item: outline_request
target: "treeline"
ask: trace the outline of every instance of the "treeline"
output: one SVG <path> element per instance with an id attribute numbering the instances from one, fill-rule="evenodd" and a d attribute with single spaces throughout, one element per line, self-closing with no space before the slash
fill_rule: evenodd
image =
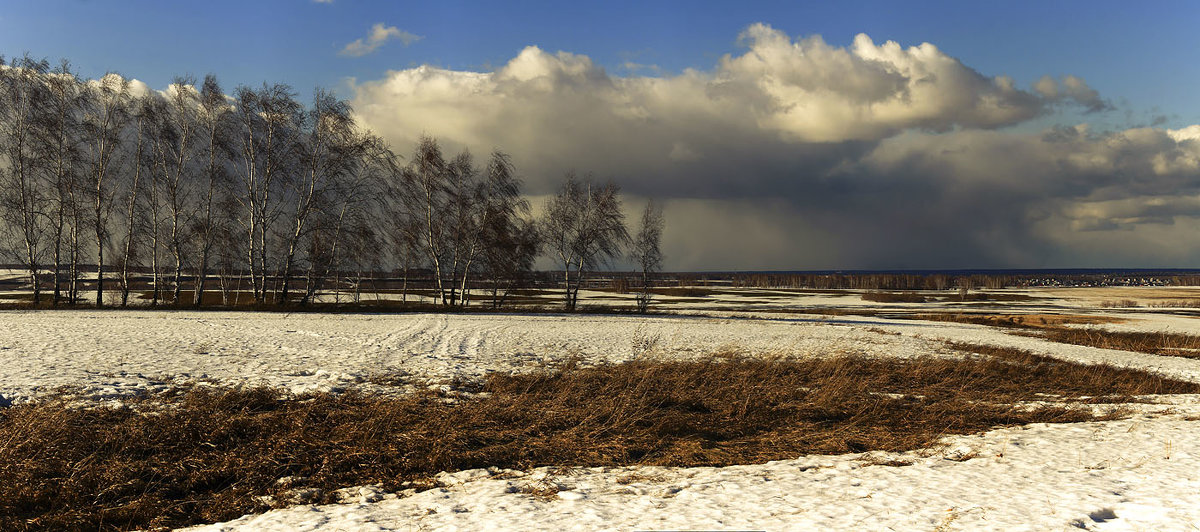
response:
<path id="1" fill-rule="evenodd" d="M 972 289 L 977 288 L 998 289 L 1008 287 L 1042 287 L 1131 286 L 1200 286 L 1200 275 L 1163 272 L 1067 273 L 1049 272 L 960 274 L 950 273 L 856 273 L 834 274 L 812 273 L 747 273 L 713 274 L 675 274 L 682 283 L 703 284 L 710 282 L 723 282 L 735 287 L 777 288 L 848 289 L 922 290 Z"/>
<path id="2" fill-rule="evenodd" d="M 1016 277 L 1007 275 L 975 275 L 878 273 L 862 274 L 828 274 L 757 273 L 753 274 L 731 274 L 730 279 L 732 285 L 738 287 L 806 288 L 825 289 L 874 289 L 897 290 L 941 290 L 964 287 L 971 288 L 1001 288 L 1014 285 Z"/>
<path id="3" fill-rule="evenodd" d="M 482 291 L 498 307 L 512 291 L 527 284 L 536 259 L 543 253 L 558 263 L 566 308 L 573 309 L 588 274 L 621 256 L 643 267 L 642 284 L 646 293 L 660 265 L 661 211 L 650 203 L 633 238 L 626 227 L 618 186 L 568 174 L 539 219 L 533 218 L 510 157 L 498 150 L 479 162 L 468 152 L 447 155 L 435 139 L 423 137 L 408 157 L 395 153 L 384 140 L 357 124 L 349 104 L 318 88 L 305 104 L 287 84 L 240 87 L 227 94 L 213 74 L 202 80 L 178 76 L 165 91 L 137 90 L 121 75 L 83 80 L 66 60 L 56 65 L 26 55 L 0 66 L 0 251 L 26 271 L 34 303 L 78 303 L 83 291 L 95 291 L 94 305 L 129 305 L 131 297 L 148 297 L 150 305 L 177 305 L 230 304 L 244 293 L 255 304 L 309 304 L 328 286 L 342 286 L 344 274 L 364 278 L 379 272 L 398 272 L 405 295 L 409 272 L 431 272 L 434 301 L 445 306 L 465 306 Z"/>

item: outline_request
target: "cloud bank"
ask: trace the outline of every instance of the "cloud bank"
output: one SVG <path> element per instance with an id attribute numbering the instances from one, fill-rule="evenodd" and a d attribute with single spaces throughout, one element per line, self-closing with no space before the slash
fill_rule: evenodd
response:
<path id="1" fill-rule="evenodd" d="M 386 26 L 382 23 L 377 23 L 370 28 L 366 37 L 358 39 L 346 45 L 338 54 L 351 57 L 361 57 L 375 52 L 387 42 L 391 40 L 399 40 L 405 47 L 421 39 L 422 37 L 399 29 L 393 26 Z"/>
<path id="2" fill-rule="evenodd" d="M 1149 128 L 1096 134 L 1085 125 L 1062 126 L 1039 132 L 1013 127 L 1069 107 L 1096 114 L 1113 106 L 1078 76 L 1044 77 L 1024 89 L 1009 77 L 983 75 L 930 43 L 906 48 L 890 40 L 880 44 L 861 34 L 847 47 L 831 46 L 818 36 L 795 39 L 767 25 L 755 24 L 741 34 L 742 53 L 723 56 L 710 70 L 690 70 L 670 76 L 612 75 L 583 55 L 527 47 L 495 72 L 452 71 L 425 66 L 388 72 L 383 79 L 355 84 L 354 106 L 364 122 L 404 151 L 421 133 L 437 136 L 450 146 L 485 153 L 495 146 L 512 154 L 533 195 L 551 193 L 565 170 L 591 171 L 619 182 L 629 196 L 666 199 L 668 267 L 676 269 L 752 269 L 1114 266 L 1200 266 L 1200 195 L 1200 126 L 1174 130 Z"/>

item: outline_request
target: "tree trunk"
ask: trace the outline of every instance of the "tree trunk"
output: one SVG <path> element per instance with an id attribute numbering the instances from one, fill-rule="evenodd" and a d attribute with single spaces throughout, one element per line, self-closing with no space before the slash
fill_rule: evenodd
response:
<path id="1" fill-rule="evenodd" d="M 302 233 L 303 222 L 299 218 L 296 222 L 293 233 L 290 239 L 282 273 L 282 278 L 279 305 L 285 305 L 288 299 L 291 277 L 291 270 L 294 265 L 294 258 L 299 240 Z"/>
<path id="2" fill-rule="evenodd" d="M 103 266 L 104 262 L 103 258 L 104 244 L 103 240 L 102 197 L 102 188 L 98 179 L 96 192 L 97 196 L 95 210 L 95 230 L 97 250 L 97 261 L 96 308 L 103 307 L 104 273 Z"/>
<path id="3" fill-rule="evenodd" d="M 72 214 L 73 221 L 71 235 L 71 246 L 69 276 L 70 274 L 68 294 L 68 297 L 72 305 L 76 304 L 78 300 L 79 285 L 78 283 L 80 266 L 79 262 L 80 238 L 80 223 L 78 211 L 74 210 Z"/>
<path id="4" fill-rule="evenodd" d="M 65 206 L 62 202 L 66 199 L 62 197 L 60 190 L 59 202 L 55 230 L 53 258 L 54 265 L 53 276 L 53 292 L 52 305 L 57 306 L 61 299 L 61 288 L 62 254 L 61 250 L 63 237 L 63 231 L 65 227 Z"/>

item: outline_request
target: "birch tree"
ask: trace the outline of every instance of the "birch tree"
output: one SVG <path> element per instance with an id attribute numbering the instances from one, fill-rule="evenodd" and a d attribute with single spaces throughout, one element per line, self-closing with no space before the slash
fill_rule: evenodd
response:
<path id="1" fill-rule="evenodd" d="M 119 162 L 115 162 L 122 153 L 122 134 L 128 118 L 129 82 L 121 76 L 111 73 L 90 85 L 91 95 L 84 116 L 84 129 L 90 150 L 89 189 L 92 211 L 90 221 L 93 225 L 97 266 L 96 307 L 103 306 L 104 276 L 104 253 L 108 237 L 108 222 L 112 204 L 113 174 Z"/>
<path id="2" fill-rule="evenodd" d="M 663 255 L 660 248 L 662 233 L 664 225 L 662 209 L 651 199 L 647 204 L 642 214 L 639 230 L 633 240 L 630 251 L 631 259 L 641 270 L 641 287 L 636 300 L 638 311 L 644 314 L 648 311 L 652 297 L 652 277 L 662 269 Z"/>
<path id="3" fill-rule="evenodd" d="M 203 180 L 204 189 L 201 193 L 200 212 L 195 231 L 199 255 L 194 286 L 193 305 L 197 307 L 201 305 L 209 272 L 209 265 L 215 241 L 222 230 L 224 221 L 216 207 L 227 187 L 229 181 L 226 169 L 231 150 L 230 137 L 232 108 L 214 75 L 210 74 L 205 77 L 199 96 L 198 122 L 202 138 L 201 155 L 204 159 Z"/>
<path id="4" fill-rule="evenodd" d="M 378 267 L 385 253 L 383 239 L 386 232 L 379 229 L 379 218 L 386 215 L 387 202 L 385 196 L 379 193 L 385 189 L 385 179 L 392 174 L 394 156 L 381 138 L 369 133 L 359 133 L 350 145 L 354 148 L 349 154 L 357 161 L 330 183 L 319 213 L 320 224 L 315 228 L 311 239 L 305 293 L 300 303 L 305 304 L 313 300 L 330 274 L 360 267 L 368 263 Z"/>
<path id="5" fill-rule="evenodd" d="M 541 226 L 541 230 L 545 243 L 563 271 L 564 307 L 569 311 L 576 310 L 579 290 L 590 272 L 620 254 L 622 248 L 629 238 L 620 204 L 619 187 L 613 182 L 602 185 L 595 184 L 592 179 L 578 180 L 573 173 L 569 173 L 565 183 L 547 203 Z"/>
<path id="6" fill-rule="evenodd" d="M 304 117 L 302 136 L 298 145 L 298 151 L 303 159 L 303 167 L 292 184 L 294 205 L 291 211 L 291 225 L 281 271 L 282 276 L 279 303 L 286 304 L 298 252 L 310 221 L 326 201 L 329 192 L 337 187 L 339 180 L 347 178 L 356 171 L 362 160 L 364 147 L 361 138 L 357 133 L 349 104 L 335 98 L 333 94 L 323 90 L 317 90 L 312 105 Z"/>
<path id="7" fill-rule="evenodd" d="M 43 254 L 44 220 L 47 210 L 47 199 L 44 189 L 38 181 L 38 172 L 44 160 L 38 148 L 35 133 L 35 126 L 46 99 L 45 86 L 41 79 L 50 66 L 45 60 L 36 60 L 27 55 L 4 67 L 0 62 L 0 95 L 3 99 L 0 109 L 0 151 L 3 161 L 0 165 L 0 216 L 13 243 L 6 247 L 12 255 L 18 258 L 26 269 L 33 292 L 33 304 L 40 303 L 41 289 L 38 276 Z"/>
<path id="8" fill-rule="evenodd" d="M 401 181 L 400 201 L 406 205 L 406 209 L 418 222 L 420 243 L 433 272 L 437 293 L 443 305 L 448 305 L 444 283 L 443 266 L 446 243 L 446 226 L 444 216 L 449 207 L 449 192 L 446 180 L 447 166 L 440 147 L 434 139 L 422 136 L 410 162 L 403 171 Z"/>
<path id="9" fill-rule="evenodd" d="M 492 307 L 500 307 L 508 294 L 526 275 L 532 267 L 540 246 L 536 225 L 529 218 L 529 203 L 521 195 L 521 182 L 508 155 L 499 151 L 494 151 L 486 169 L 479 214 L 475 254 L 483 272 L 490 282 Z"/>
<path id="10" fill-rule="evenodd" d="M 155 107 L 151 102 L 155 95 L 145 94 L 135 98 L 132 104 L 133 150 L 131 155 L 122 203 L 125 234 L 120 242 L 121 254 L 119 259 L 121 292 L 120 306 L 127 307 L 133 282 L 133 268 L 140 255 L 141 242 L 143 238 L 141 229 L 148 224 L 141 206 L 146 202 L 141 194 L 151 165 L 150 150 L 151 139 L 157 119 L 155 115 Z"/>
<path id="11" fill-rule="evenodd" d="M 73 72 L 69 62 L 64 61 L 44 76 L 46 95 L 46 105 L 36 128 L 38 132 L 39 149 L 45 159 L 46 182 L 50 204 L 48 215 L 52 252 L 53 269 L 52 278 L 53 302 L 56 306 L 61 300 L 62 273 L 64 266 L 64 241 L 69 224 L 81 207 L 76 201 L 84 172 L 84 155 L 82 151 L 82 112 L 87 103 L 88 92 L 83 89 L 83 82 Z M 71 272 L 77 270 L 77 264 L 71 264 Z"/>
<path id="12" fill-rule="evenodd" d="M 236 115 L 241 129 L 238 144 L 240 155 L 239 168 L 240 192 L 238 200 L 244 212 L 240 220 L 247 237 L 246 260 L 250 271 L 254 302 L 263 304 L 267 294 L 268 256 L 272 227 L 281 213 L 279 188 L 287 176 L 287 164 L 291 162 L 296 148 L 295 132 L 301 117 L 302 107 L 295 99 L 291 87 L 281 84 L 265 85 L 256 91 L 242 86 L 236 92 Z"/>

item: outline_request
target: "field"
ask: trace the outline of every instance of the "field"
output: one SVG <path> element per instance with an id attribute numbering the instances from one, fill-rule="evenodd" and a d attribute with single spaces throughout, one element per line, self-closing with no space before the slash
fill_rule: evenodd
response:
<path id="1" fill-rule="evenodd" d="M 1193 305 L 1200 292 L 1176 288 L 1023 289 L 889 293 L 857 290 L 785 290 L 685 287 L 658 294 L 652 315 L 533 312 L 487 313 L 311 313 L 150 310 L 4 310 L 0 319 L 0 467 L 22 473 L 60 459 L 63 470 L 44 475 L 79 493 L 24 494 L 10 484 L 0 492 L 0 513 L 23 511 L 13 500 L 60 501 L 58 511 L 38 510 L 61 526 L 128 528 L 219 521 L 202 530 L 654 529 L 1191 530 L 1200 524 L 1200 358 L 1192 355 L 1200 327 Z M 187 503 L 198 508 L 188 515 L 178 503 L 112 498 L 103 523 L 86 506 L 116 492 L 158 489 L 174 463 L 211 456 L 239 478 Z M 99 471 L 93 465 L 126 441 L 162 458 Z M 632 304 L 632 295 L 592 290 L 582 303 L 618 310 Z M 146 420 L 195 425 L 210 449 L 190 451 L 188 438 Z M 8 527 L 55 528 L 38 520 L 4 521 Z M 131 501 L 172 520 L 144 520 Z M 531 294 L 529 305 L 550 305 L 554 294 Z M 321 424 L 328 433 L 303 433 L 303 423 Z M 243 435 L 219 442 L 212 434 L 232 431 Z M 17 442 L 45 438 L 39 451 Z M 84 433 L 101 443 L 83 448 Z M 256 470 L 256 461 L 282 466 Z"/>

